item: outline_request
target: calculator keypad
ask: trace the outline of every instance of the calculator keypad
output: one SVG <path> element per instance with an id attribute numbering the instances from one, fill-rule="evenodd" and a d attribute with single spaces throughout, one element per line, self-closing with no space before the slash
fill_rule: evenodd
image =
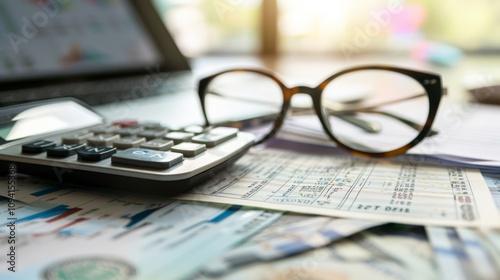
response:
<path id="1" fill-rule="evenodd" d="M 200 126 L 191 126 L 175 131 L 170 131 L 157 123 L 147 123 L 143 124 L 130 120 L 120 122 L 115 122 L 109 125 L 103 125 L 84 131 L 61 137 L 59 145 L 56 141 L 50 141 L 41 139 L 27 144 L 22 145 L 22 153 L 35 155 L 46 153 L 46 157 L 72 160 L 71 157 L 76 155 L 76 160 L 82 162 L 97 162 L 110 159 L 112 165 L 156 169 L 167 169 L 180 163 L 186 158 L 194 159 L 203 156 L 207 149 L 214 147 L 236 136 L 239 129 L 222 127 L 214 128 L 204 128 Z"/>

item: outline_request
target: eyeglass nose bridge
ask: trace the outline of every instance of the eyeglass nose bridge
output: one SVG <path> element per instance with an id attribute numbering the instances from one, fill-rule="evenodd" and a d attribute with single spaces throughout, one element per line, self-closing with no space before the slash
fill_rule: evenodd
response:
<path id="1" fill-rule="evenodd" d="M 317 87 L 315 88 L 307 86 L 305 86 L 299 85 L 301 86 L 296 86 L 291 88 L 287 88 L 285 92 L 285 98 L 287 103 L 290 102 L 291 98 L 296 94 L 306 94 L 310 96 L 313 100 L 314 101 L 321 93 L 321 89 Z"/>
<path id="2" fill-rule="evenodd" d="M 316 113 L 323 127 L 326 132 L 333 140 L 337 142 L 337 140 L 331 134 L 328 129 L 331 125 L 328 119 L 323 117 L 322 113 L 321 104 L 321 95 L 323 91 L 322 84 L 316 87 L 312 87 L 300 85 L 287 89 L 287 93 L 285 95 L 286 100 L 285 101 L 285 111 L 289 110 L 291 103 L 291 98 L 296 94 L 306 94 L 310 96 L 312 100 L 313 104 L 313 109 Z"/>
<path id="3" fill-rule="evenodd" d="M 285 99 L 284 103 L 287 110 L 290 106 L 292 97 L 296 94 L 306 94 L 310 96 L 312 100 L 313 104 L 313 107 L 317 110 L 319 107 L 320 95 L 321 97 L 322 90 L 319 86 L 317 87 L 312 87 L 300 85 L 290 88 L 286 88 L 285 93 Z"/>

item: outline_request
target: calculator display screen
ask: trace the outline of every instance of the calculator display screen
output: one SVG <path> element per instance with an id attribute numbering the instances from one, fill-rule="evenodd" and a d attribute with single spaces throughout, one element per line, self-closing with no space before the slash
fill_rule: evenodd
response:
<path id="1" fill-rule="evenodd" d="M 79 129 L 90 126 L 96 125 L 102 123 L 103 118 L 96 113 L 81 105 L 70 100 L 54 103 L 40 103 L 11 107 L 0 111 L 0 144 L 27 137 L 59 132 L 67 130 Z"/>

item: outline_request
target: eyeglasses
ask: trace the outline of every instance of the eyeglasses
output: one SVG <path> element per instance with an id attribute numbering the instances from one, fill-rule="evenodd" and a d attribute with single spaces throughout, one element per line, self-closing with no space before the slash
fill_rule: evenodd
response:
<path id="1" fill-rule="evenodd" d="M 286 115 L 295 115 L 299 122 L 310 123 L 312 114 L 316 114 L 326 134 L 338 147 L 343 148 L 355 155 L 367 157 L 386 157 L 400 155 L 416 145 L 426 137 L 438 133 L 430 128 L 436 115 L 442 95 L 446 93 L 441 84 L 440 75 L 393 67 L 373 65 L 369 66 L 350 68 L 339 72 L 327 78 L 316 87 L 302 86 L 287 87 L 276 75 L 266 70 L 248 69 L 237 69 L 227 70 L 204 78 L 199 81 L 199 97 L 201 102 L 206 125 L 239 127 L 242 131 L 250 131 L 256 135 L 256 146 L 273 137 L 282 126 Z M 292 96 L 300 94 L 309 95 L 312 100 L 312 106 L 302 99 L 292 101 Z"/>

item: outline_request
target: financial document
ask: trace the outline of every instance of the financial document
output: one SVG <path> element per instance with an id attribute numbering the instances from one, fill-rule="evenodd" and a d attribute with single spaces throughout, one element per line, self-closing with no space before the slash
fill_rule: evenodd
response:
<path id="1" fill-rule="evenodd" d="M 310 279 L 313 275 L 321 279 L 332 279 L 336 278 L 351 279 L 500 279 L 500 235 L 498 230 L 486 230 L 463 227 L 409 226 L 398 224 L 387 224 L 366 230 L 323 247 L 307 246 L 316 242 L 314 238 L 301 238 L 303 234 L 313 229 L 324 217 L 309 217 L 288 212 L 277 221 L 244 244 L 225 253 L 206 265 L 202 273 L 195 279 L 268 279 L 270 275 L 278 275 L 288 278 L 303 276 Z M 365 221 L 328 218 L 333 220 L 326 224 L 339 224 L 335 231 L 340 232 L 359 227 Z M 482 172 L 493 196 L 498 192 L 500 175 L 496 172 Z M 285 253 L 288 248 L 304 248 L 309 247 L 306 253 L 295 255 Z M 276 256 L 283 255 L 284 252 L 287 257 L 274 260 Z M 272 263 L 261 261 L 264 259 L 274 259 Z M 291 239 L 286 246 L 279 246 Z"/>
<path id="2" fill-rule="evenodd" d="M 182 279 L 202 268 L 205 263 L 264 229 L 280 217 L 282 212 L 238 206 L 176 201 L 166 198 L 61 188 L 50 184 L 26 182 L 18 180 L 15 200 L 11 200 L 2 190 L 0 200 L 0 244 L 1 279 L 92 279 Z"/>
<path id="3" fill-rule="evenodd" d="M 453 226 L 499 227 L 500 223 L 499 214 L 484 179 L 479 171 L 457 167 L 445 166 L 410 160 L 371 160 L 333 154 L 329 154 L 323 149 L 320 154 L 296 152 L 274 148 L 269 148 L 259 151 L 251 151 L 224 173 L 219 173 L 209 181 L 176 198 L 261 207 L 280 210 L 348 218 L 354 218 L 411 224 Z"/>
<path id="4" fill-rule="evenodd" d="M 425 228 L 427 236 L 432 246 L 439 271 L 442 279 L 472 279 L 495 280 L 500 278 L 500 231 L 496 230 L 489 230 L 473 229 L 462 227 L 453 228 L 451 227 L 445 227 L 427 226 Z M 500 186 L 500 173 L 497 171 L 487 171 L 481 170 L 499 212 L 500 206 L 499 194 Z"/>

